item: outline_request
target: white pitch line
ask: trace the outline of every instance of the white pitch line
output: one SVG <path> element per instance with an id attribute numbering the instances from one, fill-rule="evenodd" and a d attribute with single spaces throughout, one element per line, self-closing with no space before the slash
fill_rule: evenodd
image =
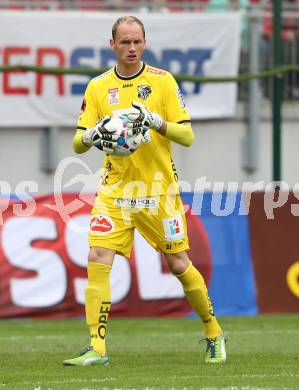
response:
<path id="1" fill-rule="evenodd" d="M 213 377 L 230 378 L 244 378 L 242 377 L 249 378 L 259 378 L 278 377 L 299 377 L 299 373 L 281 373 L 279 374 L 238 374 L 240 375 L 232 374 L 222 374 L 216 375 L 218 374 L 213 374 Z M 199 377 L 197 375 L 191 376 L 177 376 L 173 375 L 172 378 L 192 379 L 197 378 Z M 159 378 L 155 377 L 155 379 L 161 379 L 163 378 Z"/>
<path id="2" fill-rule="evenodd" d="M 282 330 L 276 329 L 263 329 L 259 330 L 247 330 L 229 331 L 225 332 L 225 334 L 232 334 L 230 335 L 239 334 L 261 334 L 265 335 L 270 334 L 279 334 L 281 335 L 286 334 L 290 334 L 299 333 L 299 329 L 286 329 Z"/>
<path id="3" fill-rule="evenodd" d="M 0 336 L 0 340 L 4 340 L 6 339 L 10 340 L 31 339 L 41 340 L 46 339 L 54 339 L 63 338 L 67 338 L 71 335 L 69 334 L 65 335 L 36 335 L 28 336 L 30 335 L 23 336 L 17 335 L 19 336 Z M 76 336 L 75 332 L 72 336 Z"/>
<path id="4" fill-rule="evenodd" d="M 275 390 L 275 388 L 271 387 L 257 387 L 245 386 L 239 387 L 235 386 L 232 386 L 228 387 L 220 387 L 222 388 L 216 387 L 207 387 L 201 388 L 198 390 Z M 287 390 L 285 387 L 284 390 Z"/>
<path id="5" fill-rule="evenodd" d="M 229 387 L 208 387 L 197 389 L 200 390 L 274 390 L 279 388 L 267 387 L 258 387 L 244 386 L 240 387 L 236 386 L 233 386 Z M 288 388 L 283 388 L 283 390 L 288 390 Z M 281 388 L 280 390 L 282 390 Z"/>
<path id="6" fill-rule="evenodd" d="M 111 381 L 115 381 L 117 378 L 104 378 L 100 379 L 92 379 L 86 380 L 74 379 L 59 381 L 43 381 L 31 382 L 27 381 L 14 383 L 17 385 L 31 385 L 38 386 L 36 389 L 40 390 L 40 385 L 62 384 L 91 382 L 94 383 L 101 383 Z M 196 388 L 199 390 L 279 390 L 290 390 L 290 388 L 286 387 L 281 388 L 271 387 L 240 386 L 242 387 L 236 386 L 224 387 L 208 387 Z M 267 375 L 255 375 L 244 374 L 239 376 L 237 375 L 220 375 L 221 377 L 226 378 L 238 377 L 242 376 L 249 377 L 267 377 Z M 142 390 L 161 390 L 160 387 L 151 386 L 149 387 L 143 387 Z M 180 379 L 198 379 L 198 376 L 181 376 Z M 130 388 L 124 388 L 116 387 L 115 390 L 130 390 Z M 163 389 L 173 390 L 177 390 L 177 388 L 173 387 L 166 388 L 164 386 Z M 95 390 L 97 389 L 83 387 L 81 390 Z M 0 384 L 0 387 L 4 387 L 7 385 L 12 385 L 11 384 Z M 109 390 L 108 386 L 101 389 L 104 390 Z M 277 376 L 275 377 L 282 376 L 278 374 L 276 375 L 268 375 L 269 376 Z M 188 390 L 189 389 L 184 387 L 183 389 L 180 388 L 180 390 Z M 132 390 L 136 390 L 136 388 L 132 388 Z M 163 379 L 161 378 L 155 378 L 158 379 Z M 293 376 L 298 376 L 297 374 Z"/>
<path id="7" fill-rule="evenodd" d="M 42 385 L 61 384 L 76 383 L 88 383 L 92 382 L 95 383 L 99 383 L 111 381 L 115 381 L 117 379 L 112 377 L 111 378 L 91 379 L 85 379 L 87 380 L 79 379 L 73 379 L 57 381 L 32 381 L 15 382 L 14 385 L 33 385 L 37 386 Z M 9 383 L 7 384 L 0 384 L 0 386 L 12 385 Z"/>
<path id="8" fill-rule="evenodd" d="M 241 329 L 243 330 L 232 331 L 226 330 L 225 334 L 230 336 L 246 334 L 246 335 L 251 334 L 251 335 L 260 334 L 266 335 L 275 334 L 281 334 L 279 335 L 288 334 L 292 334 L 299 333 L 299 329 L 287 329 L 283 330 L 275 329 L 269 329 L 253 330 Z M 28 336 L 30 335 L 23 336 L 17 335 L 19 336 L 0 336 L 0 340 L 18 340 L 31 339 L 42 340 L 64 338 L 69 338 L 72 334 L 73 336 L 77 335 L 76 333 L 70 334 L 69 333 L 64 335 L 59 334 L 57 335 L 39 335 L 41 334 L 36 335 Z M 186 337 L 186 335 L 193 335 L 200 336 L 204 334 L 199 331 L 193 331 L 191 332 L 172 332 L 168 334 L 165 331 L 165 337 L 169 336 L 174 337 Z M 150 336 L 161 337 L 161 333 L 155 332 L 145 332 Z"/>

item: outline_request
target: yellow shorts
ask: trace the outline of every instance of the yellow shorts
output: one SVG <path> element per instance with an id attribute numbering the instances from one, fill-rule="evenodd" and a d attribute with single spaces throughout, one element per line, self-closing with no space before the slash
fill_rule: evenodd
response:
<path id="1" fill-rule="evenodd" d="M 157 197 L 152 197 L 131 199 L 117 198 L 118 199 L 104 197 L 99 194 L 91 213 L 90 228 L 88 238 L 90 247 L 102 247 L 115 250 L 117 253 L 129 258 L 133 244 L 134 234 L 134 229 L 137 228 L 140 233 L 155 250 L 167 253 L 177 253 L 189 249 L 187 230 L 184 208 L 181 199 L 179 195 L 168 195 Z"/>

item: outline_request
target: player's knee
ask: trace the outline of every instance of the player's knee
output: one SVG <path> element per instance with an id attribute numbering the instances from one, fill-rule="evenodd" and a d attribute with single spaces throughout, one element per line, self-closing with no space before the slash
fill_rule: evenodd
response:
<path id="1" fill-rule="evenodd" d="M 164 253 L 170 270 L 174 275 L 180 275 L 185 272 L 190 263 L 190 261 L 188 257 L 186 252 L 184 251 L 185 252 L 175 253 Z"/>
<path id="2" fill-rule="evenodd" d="M 91 247 L 89 253 L 88 257 L 88 261 L 92 262 L 96 262 L 109 265 L 112 265 L 115 254 L 115 250 L 107 249 L 109 248 L 95 247 Z"/>

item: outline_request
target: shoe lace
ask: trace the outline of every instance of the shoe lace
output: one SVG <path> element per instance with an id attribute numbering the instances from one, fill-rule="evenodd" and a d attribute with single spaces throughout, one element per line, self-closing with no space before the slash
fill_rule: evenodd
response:
<path id="1" fill-rule="evenodd" d="M 199 340 L 199 343 L 204 342 L 206 342 L 206 352 L 209 352 L 211 358 L 214 358 L 221 353 L 220 350 L 220 344 L 216 342 L 216 338 L 211 339 L 207 338 L 206 338 Z M 227 340 L 225 338 L 225 344 Z"/>
<path id="2" fill-rule="evenodd" d="M 214 358 L 216 355 L 216 350 L 215 345 L 216 347 L 215 339 L 214 339 L 204 338 L 206 339 L 202 339 L 198 342 L 206 342 L 206 352 L 210 351 L 210 357 Z"/>
<path id="3" fill-rule="evenodd" d="M 81 356 L 88 352 L 93 350 L 93 347 L 92 346 L 88 346 L 86 349 L 80 352 L 80 356 Z"/>

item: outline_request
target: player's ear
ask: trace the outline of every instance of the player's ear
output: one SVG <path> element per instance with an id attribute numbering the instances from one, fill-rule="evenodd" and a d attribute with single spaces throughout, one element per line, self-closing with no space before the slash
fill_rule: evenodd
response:
<path id="1" fill-rule="evenodd" d="M 115 43 L 114 39 L 111 38 L 109 42 L 110 44 L 111 49 L 114 50 Z"/>

